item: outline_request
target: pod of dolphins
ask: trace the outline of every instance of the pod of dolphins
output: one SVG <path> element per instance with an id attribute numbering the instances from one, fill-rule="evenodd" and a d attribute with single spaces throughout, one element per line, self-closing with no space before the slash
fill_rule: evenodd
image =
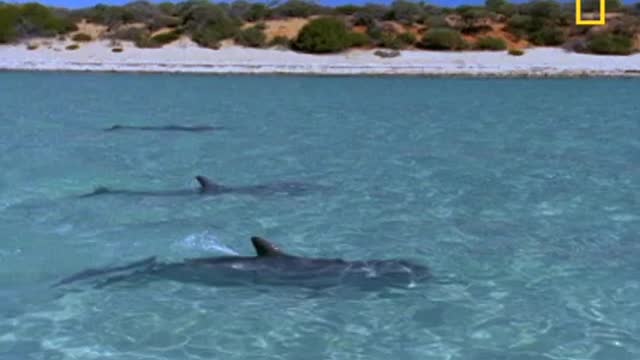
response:
<path id="1" fill-rule="evenodd" d="M 279 249 L 274 243 L 255 235 L 251 240 L 256 252 L 255 256 L 222 256 L 186 259 L 180 262 L 170 263 L 162 262 L 153 257 L 121 266 L 85 270 L 61 280 L 53 286 L 69 286 L 78 282 L 95 281 L 97 286 L 101 287 L 115 283 L 162 280 L 168 280 L 212 286 L 235 286 L 250 285 L 291 286 L 317 289 L 340 286 L 347 286 L 365 290 L 379 289 L 390 287 L 411 287 L 431 277 L 429 269 L 425 266 L 402 259 L 348 261 L 341 259 L 313 258 L 291 255 Z M 102 186 L 91 192 L 78 196 L 82 198 L 111 195 L 116 196 L 173 196 L 237 194 L 256 196 L 263 196 L 280 194 L 294 196 L 323 189 L 319 186 L 296 182 L 286 182 L 241 186 L 231 186 L 218 184 L 201 175 L 194 177 L 200 186 L 196 189 L 184 189 L 153 191 L 145 190 L 113 189 Z M 224 128 L 211 126 L 181 126 L 177 125 L 157 126 L 137 126 L 115 125 L 103 130 L 108 131 L 136 130 L 141 131 L 174 131 L 197 132 L 216 131 Z"/>

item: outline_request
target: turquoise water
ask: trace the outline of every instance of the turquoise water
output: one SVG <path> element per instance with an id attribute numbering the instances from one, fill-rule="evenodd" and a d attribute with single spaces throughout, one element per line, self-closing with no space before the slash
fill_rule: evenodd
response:
<path id="1" fill-rule="evenodd" d="M 639 80 L 518 80 L 390 78 L 344 78 L 1 73 L 0 86 L 0 359 L 639 359 L 640 353 L 640 112 L 638 105 Z M 294 254 L 352 259 L 408 258 L 431 267 L 434 280 L 410 289 L 374 292 L 318 292 L 296 288 L 209 287 L 165 281 L 99 289 L 88 286 L 66 290 L 49 287 L 61 278 L 90 267 L 122 264 L 155 255 L 166 261 L 228 253 L 251 254 L 250 235 L 262 235 Z M 133 197 L 111 196 L 77 199 L 100 185 L 126 189 L 153 190 L 196 188 L 192 177 L 201 173 L 227 185 L 249 185 L 282 181 L 300 181 L 328 188 L 302 196 Z M 113 124 L 160 125 L 166 124 L 221 125 L 228 129 L 217 133 L 101 132 Z"/>

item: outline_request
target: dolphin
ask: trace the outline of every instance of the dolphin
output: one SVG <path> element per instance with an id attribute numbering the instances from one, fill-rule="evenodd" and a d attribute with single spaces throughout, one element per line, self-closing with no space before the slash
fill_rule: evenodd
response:
<path id="1" fill-rule="evenodd" d="M 230 187 L 216 183 L 204 176 L 198 174 L 195 178 L 199 185 L 198 189 L 160 190 L 156 191 L 136 190 L 114 189 L 102 186 L 97 187 L 94 191 L 78 196 L 82 198 L 91 197 L 102 195 L 119 195 L 142 196 L 178 196 L 201 195 L 220 195 L 233 193 L 238 194 L 257 196 L 264 196 L 282 194 L 294 196 L 305 194 L 313 190 L 320 189 L 320 186 L 297 182 L 284 182 L 265 184 Z"/>
<path id="2" fill-rule="evenodd" d="M 347 286 L 365 290 L 373 290 L 394 287 L 412 287 L 431 277 L 429 269 L 425 266 L 405 260 L 394 259 L 390 260 L 367 260 L 347 261 L 342 259 L 310 258 L 288 254 L 269 241 L 255 235 L 251 240 L 256 252 L 256 256 L 224 256 L 186 259 L 175 263 L 163 263 L 152 257 L 128 265 L 99 269 L 89 269 L 61 280 L 53 286 L 67 285 L 77 282 L 107 276 L 97 287 L 101 287 L 120 282 L 166 280 L 210 286 L 250 286 L 254 285 L 285 286 L 319 289 Z"/>
<path id="3" fill-rule="evenodd" d="M 114 125 L 103 130 L 106 131 L 135 130 L 146 131 L 173 131 L 196 132 L 203 132 L 223 130 L 225 127 L 215 126 L 208 126 L 204 125 L 200 126 L 187 126 L 175 125 L 153 126 L 143 126 L 121 125 Z"/>

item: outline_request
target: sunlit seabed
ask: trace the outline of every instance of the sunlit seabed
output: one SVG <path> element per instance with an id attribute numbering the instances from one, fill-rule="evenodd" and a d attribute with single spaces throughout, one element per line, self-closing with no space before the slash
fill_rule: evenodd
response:
<path id="1" fill-rule="evenodd" d="M 348 78 L 59 74 L 0 73 L 0 322 L 0 359 L 639 359 L 640 355 L 640 113 L 637 103 L 639 80 L 522 80 L 387 78 Z M 342 289 L 321 292 L 306 289 L 257 287 L 213 288 L 162 281 L 94 289 L 90 286 L 63 290 L 50 288 L 59 279 L 89 267 L 123 264 L 153 255 L 167 261 L 206 255 L 251 254 L 250 235 L 262 235 L 294 254 L 352 259 L 408 258 L 431 267 L 435 279 L 412 288 L 370 292 Z M 214 197 L 112 197 L 76 198 L 100 185 L 126 189 L 154 190 L 195 188 L 198 173 L 232 186 L 299 180 L 327 188 L 298 197 L 277 196 L 261 198 L 233 195 Z M 166 124 L 221 125 L 229 129 L 215 134 L 102 132 L 113 124 L 162 125 Z"/>

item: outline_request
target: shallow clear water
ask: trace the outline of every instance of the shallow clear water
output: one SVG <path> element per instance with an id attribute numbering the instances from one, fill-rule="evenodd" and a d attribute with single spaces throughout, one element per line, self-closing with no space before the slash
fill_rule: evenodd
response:
<path id="1" fill-rule="evenodd" d="M 638 80 L 517 80 L 389 78 L 344 78 L 2 73 L 0 81 L 0 359 L 639 359 L 640 353 L 640 113 Z M 169 260 L 229 253 L 252 254 L 249 236 L 262 235 L 294 254 L 352 259 L 407 258 L 430 266 L 435 279 L 411 289 L 373 292 L 319 292 L 297 288 L 207 287 L 166 281 L 99 289 L 88 286 L 66 290 L 49 287 L 61 278 L 90 267 L 123 264 L 153 255 Z M 201 173 L 227 185 L 245 185 L 297 180 L 326 187 L 302 196 L 129 197 L 115 196 L 76 198 L 100 185 L 124 189 L 155 190 L 196 188 L 192 177 Z M 227 130 L 215 133 L 148 133 L 100 131 L 114 124 L 205 124 L 226 126 Z"/>

